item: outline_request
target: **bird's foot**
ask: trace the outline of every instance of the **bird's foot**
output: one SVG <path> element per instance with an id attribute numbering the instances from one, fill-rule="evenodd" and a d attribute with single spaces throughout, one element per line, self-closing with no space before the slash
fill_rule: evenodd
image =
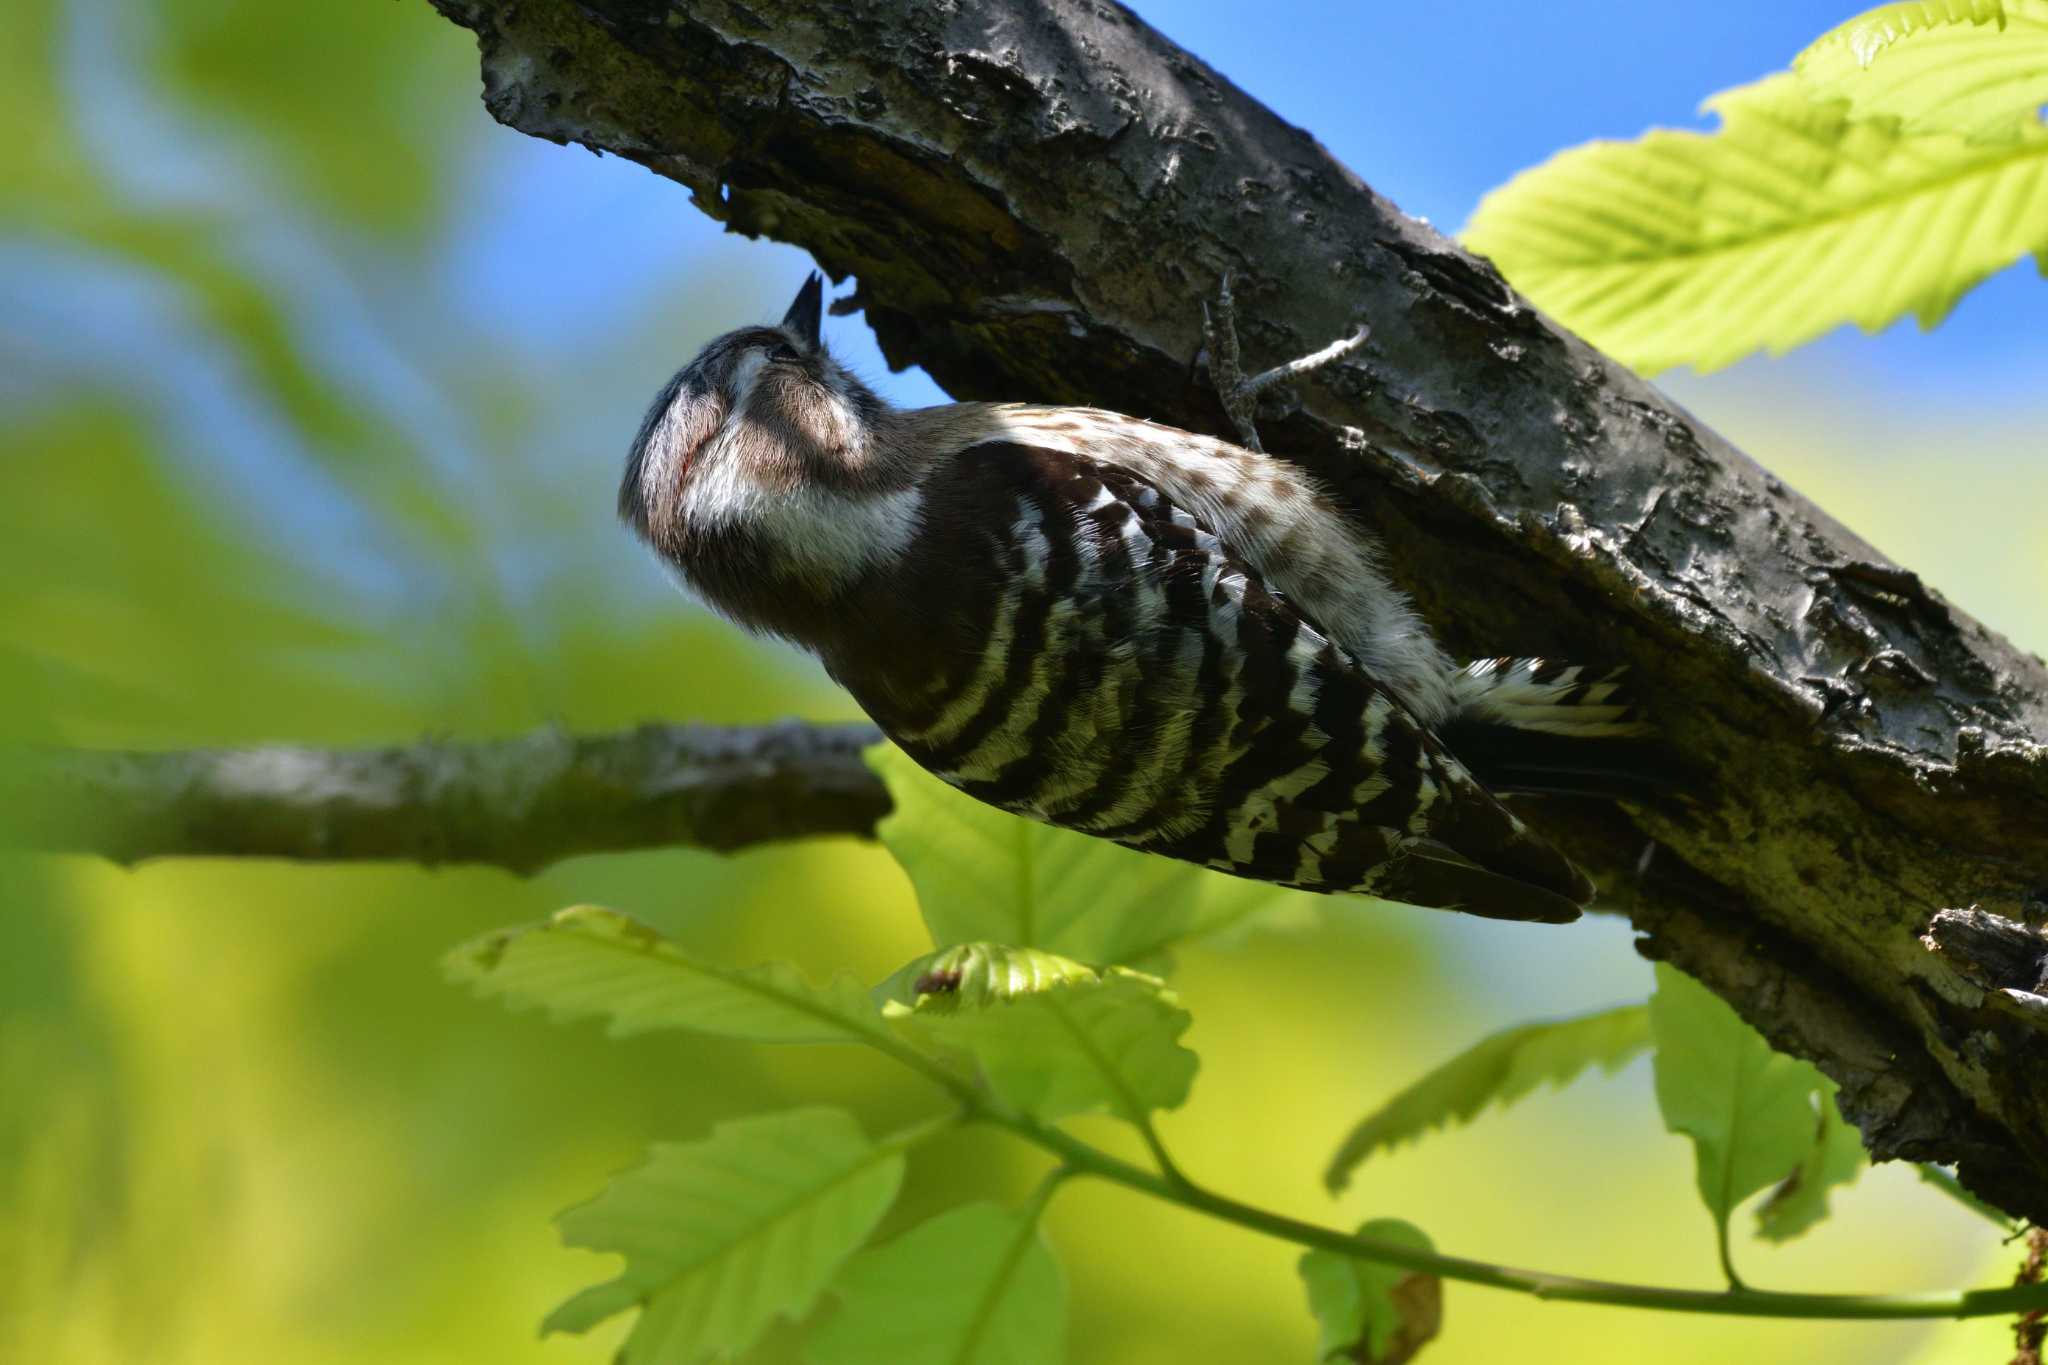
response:
<path id="1" fill-rule="evenodd" d="M 1245 448 L 1263 453 L 1255 422 L 1257 395 L 1270 386 L 1306 375 L 1355 351 L 1367 341 L 1371 328 L 1361 325 L 1354 334 L 1297 359 L 1248 377 L 1243 371 L 1230 276 L 1227 270 L 1222 277 L 1213 313 L 1206 302 L 1203 306 L 1203 329 L 1212 383 Z"/>

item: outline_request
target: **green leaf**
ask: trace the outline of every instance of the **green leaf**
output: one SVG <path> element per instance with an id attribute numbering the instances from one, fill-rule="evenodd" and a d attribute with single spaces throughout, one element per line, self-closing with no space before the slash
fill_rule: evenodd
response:
<path id="1" fill-rule="evenodd" d="M 1647 1007 L 1632 1005 L 1573 1018 L 1522 1025 L 1491 1035 L 1419 1079 L 1360 1122 L 1345 1140 L 1325 1173 L 1325 1183 L 1333 1193 L 1343 1190 L 1354 1168 L 1378 1151 L 1452 1122 L 1468 1122 L 1488 1103 L 1511 1104 L 1547 1080 L 1560 1087 L 1594 1063 L 1610 1074 L 1650 1043 Z"/>
<path id="2" fill-rule="evenodd" d="M 1401 1365 L 1438 1334 L 1441 1323 L 1441 1282 L 1436 1276 L 1343 1256 L 1330 1251 L 1312 1250 L 1300 1257 L 1298 1268 L 1307 1290 L 1310 1308 L 1321 1328 L 1317 1357 L 1324 1360 L 1337 1356 L 1374 1365 Z M 1429 1251 L 1435 1248 L 1425 1233 L 1401 1219 L 1375 1219 L 1360 1226 L 1359 1236 Z"/>
<path id="3" fill-rule="evenodd" d="M 628 1264 L 618 1278 L 575 1295 L 549 1315 L 542 1330 L 580 1332 L 633 1305 L 642 1310 L 622 1353 L 626 1365 L 699 1362 L 747 1348 L 776 1317 L 807 1313 L 841 1264 L 863 1244 L 896 1197 L 905 1164 L 901 1143 L 877 1144 L 867 1139 L 851 1116 L 833 1108 L 807 1108 L 722 1123 L 699 1143 L 656 1145 L 644 1166 L 620 1176 L 597 1198 L 562 1215 L 560 1223 L 568 1243 L 624 1255 Z"/>
<path id="4" fill-rule="evenodd" d="M 1302 896 L 1009 814 L 965 795 L 928 774 L 892 745 L 870 749 L 866 760 L 891 791 L 894 809 L 878 826 L 878 834 L 914 883 L 923 915 L 938 946 L 983 940 L 1045 949 L 1082 961 L 1131 963 L 1151 956 L 1180 939 L 1220 929 Z"/>
<path id="5" fill-rule="evenodd" d="M 1868 9 L 1824 34 L 1794 61 L 1795 67 L 1803 64 L 1816 53 L 1841 48 L 1848 50 L 1865 67 L 1902 38 L 1954 25 L 1992 25 L 2001 29 L 2007 20 L 2007 0 L 1899 0 Z"/>
<path id="6" fill-rule="evenodd" d="M 1915 1168 L 1921 1181 L 1936 1188 L 1966 1208 L 1994 1224 L 2009 1235 L 2020 1230 L 2021 1225 L 2019 1220 L 1980 1199 L 1962 1186 L 1956 1176 L 1945 1168 L 1929 1164 L 1918 1164 Z"/>
<path id="7" fill-rule="evenodd" d="M 720 1037 L 775 1043 L 863 1042 L 886 1035 L 873 1000 L 851 973 L 841 973 L 823 990 L 810 985 L 795 967 L 784 962 L 737 969 L 695 961 L 651 929 L 619 913 L 592 905 L 567 908 L 539 925 L 495 931 L 454 949 L 443 962 L 450 979 L 472 985 L 480 995 L 502 997 L 515 1006 L 542 1006 L 557 1020 L 607 1017 L 611 1036 L 624 1037 L 661 1029 L 682 1029 Z"/>
<path id="8" fill-rule="evenodd" d="M 2021 127 L 2004 143 L 1974 142 L 1958 134 L 1905 135 L 1893 119 L 1853 119 L 1846 101 L 1809 99 L 1801 78 L 1787 73 L 1710 100 L 1724 124 L 1715 134 L 1655 129 L 1634 142 L 1597 142 L 1570 149 L 1486 196 L 1465 233 L 1467 246 L 1493 258 L 1514 286 L 1588 341 L 1647 374 L 1684 363 L 1704 371 L 1721 367 L 1760 347 L 1777 354 L 1848 321 L 1874 332 L 1910 312 L 1930 328 L 1976 283 L 2031 251 L 2048 260 L 2048 126 Z"/>
<path id="9" fill-rule="evenodd" d="M 1099 985 L 1104 971 L 1040 949 L 988 943 L 964 943 L 926 954 L 905 965 L 874 990 L 885 1015 L 898 1018 L 913 1013 L 952 1014 L 1020 1000 L 1064 985 Z"/>
<path id="10" fill-rule="evenodd" d="M 1838 1136 L 1820 1116 L 1833 1111 L 1830 1083 L 1811 1065 L 1776 1052 L 1725 1003 L 1683 973 L 1660 962 L 1656 969 L 1657 989 L 1649 1004 L 1657 1097 L 1667 1128 L 1694 1141 L 1697 1190 L 1715 1222 L 1723 1269 L 1732 1284 L 1739 1284 L 1728 1251 L 1728 1220 L 1738 1204 L 1767 1186 L 1797 1178 L 1800 1191 L 1767 1220 L 1773 1235 L 1790 1236 L 1825 1213 L 1825 1189 L 1854 1175 L 1855 1165 L 1844 1171 Z"/>
<path id="11" fill-rule="evenodd" d="M 1921 3 L 1885 5 L 1854 18 L 1824 35 L 1795 59 L 1794 66 L 1811 98 L 1847 100 L 1854 118 L 1887 117 L 1898 119 L 1906 133 L 1953 132 L 1980 138 L 2010 138 L 2018 125 L 2039 122 L 2041 106 L 2048 101 L 2048 0 L 1925 0 Z"/>
<path id="12" fill-rule="evenodd" d="M 1757 1207 L 1757 1234 L 1768 1241 L 1781 1242 L 1794 1238 L 1828 1216 L 1828 1190 L 1853 1181 L 1867 1162 L 1859 1132 L 1842 1118 L 1834 1098 L 1836 1087 L 1824 1078 L 1813 1115 L 1814 1135 L 1802 1160 Z"/>
<path id="13" fill-rule="evenodd" d="M 1177 1041 L 1191 1021 L 1175 995 L 1157 978 L 1122 967 L 1093 968 L 1040 951 L 992 944 L 964 944 L 916 959 L 877 989 L 887 1000 L 885 1014 L 913 1018 L 931 1041 L 970 1054 L 979 1065 L 992 1091 L 1012 1106 L 1046 1120 L 1103 1108 L 1143 1127 L 1150 1110 L 1176 1107 L 1187 1098 L 1199 1061 Z"/>
<path id="14" fill-rule="evenodd" d="M 865 1251 L 850 1262 L 832 1286 L 841 1303 L 812 1336 L 811 1357 L 819 1365 L 1054 1365 L 1065 1357 L 1066 1315 L 1064 1290 L 1058 1266 L 1039 1233 L 1036 1217 L 980 1202 L 943 1213 L 887 1244 Z"/>

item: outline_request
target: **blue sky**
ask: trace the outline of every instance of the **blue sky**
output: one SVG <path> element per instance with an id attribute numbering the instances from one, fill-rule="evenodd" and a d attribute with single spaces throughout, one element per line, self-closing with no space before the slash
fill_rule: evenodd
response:
<path id="1" fill-rule="evenodd" d="M 1806 0 L 1721 0 L 1705 5 L 1575 0 L 1550 5 L 1474 0 L 1439 5 L 1333 4 L 1267 0 L 1249 23 L 1245 6 L 1215 3 L 1140 4 L 1148 19 L 1288 119 L 1314 132 L 1333 153 L 1404 209 L 1455 233 L 1487 191 L 1567 146 L 1597 138 L 1632 138 L 1652 126 L 1711 128 L 1698 106 L 1706 96 L 1781 69 L 1808 43 L 1861 8 Z M 2029 265 L 1989 280 L 1930 338 L 1909 322 L 1873 339 L 1838 331 L 1803 360 L 1816 379 L 1845 369 L 1848 383 L 1938 382 L 1983 400 L 2036 399 L 2048 393 L 2048 286 Z"/>
<path id="2" fill-rule="evenodd" d="M 549 581 L 635 573 L 608 510 L 618 456 L 649 394 L 708 334 L 779 311 L 809 263 L 796 249 L 724 236 L 676 187 L 629 163 L 539 141 L 496 126 L 478 104 L 472 37 L 449 26 L 420 32 L 450 46 L 467 78 L 437 95 L 433 113 L 460 128 L 444 220 L 423 251 L 355 241 L 279 193 L 238 128 L 200 122 L 153 96 L 148 15 L 109 0 L 72 0 L 65 65 L 74 108 L 110 178 L 140 200 L 199 203 L 229 224 L 241 259 L 282 294 L 307 351 L 331 364 L 365 406 L 406 433 L 436 484 L 463 497 L 514 598 Z M 1774 70 L 1853 7 L 1800 0 L 1724 0 L 1707 7 L 1632 3 L 1331 5 L 1275 0 L 1256 6 L 1185 0 L 1140 6 L 1147 18 L 1296 123 L 1403 208 L 1455 231 L 1487 190 L 1569 144 L 1666 125 L 1699 125 L 1703 97 Z M 294 443 L 220 347 L 154 279 L 66 247 L 0 236 L 0 403 L 83 381 L 136 393 L 202 484 L 239 493 L 254 526 L 329 570 L 362 601 L 447 607 L 401 550 L 384 548 L 319 461 Z M 1924 432 L 1949 465 L 1993 435 L 1988 470 L 2034 459 L 2028 428 L 2048 407 L 2048 285 L 2026 264 L 1982 285 L 1931 335 L 1906 322 L 1872 338 L 1845 328 L 1783 360 L 1752 359 L 1716 376 L 1667 375 L 1663 383 L 1694 410 L 1801 483 L 1800 456 L 1817 441 L 1860 441 L 1870 469 L 1914 461 L 1899 432 Z M 1920 509 L 1959 477 L 1960 466 L 1879 490 L 1855 523 L 1902 560 L 1921 563 L 1920 517 L 1885 522 L 1895 508 Z M 1982 513 L 1992 522 L 1959 547 L 1964 582 L 2014 579 L 2005 543 L 2041 539 L 2007 497 Z M 921 374 L 887 375 L 858 318 L 830 322 L 834 344 L 899 402 L 942 398 Z M 457 395 L 465 362 L 518 389 L 526 409 L 511 428 L 486 427 Z M 515 491 L 538 486 L 554 492 L 561 515 L 538 540 Z M 2017 625 L 1980 597 L 1993 624 Z"/>
<path id="3" fill-rule="evenodd" d="M 1652 126 L 1712 126 L 1697 108 L 1706 95 L 1768 74 L 1854 8 L 1805 0 L 1725 0 L 1710 6 L 1579 3 L 1537 6 L 1482 0 L 1442 6 L 1337 5 L 1275 0 L 1257 7 L 1181 0 L 1138 7 L 1147 18 L 1288 119 L 1314 132 L 1334 154 L 1407 211 L 1455 233 L 1486 191 L 1560 149 L 1594 137 L 1631 137 Z M 804 265 L 800 254 L 768 244 L 720 243 L 716 226 L 690 209 L 682 192 L 623 162 L 601 161 L 529 140 L 530 146 L 485 151 L 468 228 L 449 254 L 479 311 L 507 310 L 504 324 L 558 336 L 602 323 L 622 283 L 694 270 L 706 258 L 794 281 Z M 2013 402 L 2035 399 L 2048 389 L 2048 286 L 2025 264 L 1981 285 L 1937 332 L 1923 337 L 1910 321 L 1873 338 L 1842 329 L 1790 363 L 1804 383 L 1891 389 L 1902 380 L 1932 401 Z M 535 252 L 569 248 L 595 232 L 606 248 L 573 271 L 523 271 Z M 903 399 L 934 400 L 928 386 L 892 384 Z M 870 362 L 873 355 L 841 325 L 842 342 Z"/>

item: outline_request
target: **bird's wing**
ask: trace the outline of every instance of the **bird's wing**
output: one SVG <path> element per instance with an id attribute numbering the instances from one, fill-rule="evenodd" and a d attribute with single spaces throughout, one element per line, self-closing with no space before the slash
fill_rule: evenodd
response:
<path id="1" fill-rule="evenodd" d="M 1002 442 L 967 449 L 933 479 L 925 515 L 978 541 L 971 555 L 957 541 L 925 567 L 932 601 L 952 591 L 990 615 L 964 636 L 978 641 L 978 657 L 929 690 L 927 706 L 877 717 L 914 759 L 971 795 L 1027 816 L 1256 879 L 1324 892 L 1356 892 L 1501 919 L 1571 920 L 1593 890 L 1576 868 L 1491 797 L 1393 694 L 1194 515 L 1130 469 L 1066 451 Z"/>
<path id="2" fill-rule="evenodd" d="M 905 418 L 927 449 L 955 455 L 979 444 L 1008 443 L 1076 455 L 1131 473 L 1200 521 L 1270 588 L 1283 593 L 1428 724 L 1443 720 L 1457 708 L 1456 668 L 1384 570 L 1379 550 L 1369 535 L 1298 465 L 1202 435 L 1100 409 L 964 403 L 914 411 Z"/>

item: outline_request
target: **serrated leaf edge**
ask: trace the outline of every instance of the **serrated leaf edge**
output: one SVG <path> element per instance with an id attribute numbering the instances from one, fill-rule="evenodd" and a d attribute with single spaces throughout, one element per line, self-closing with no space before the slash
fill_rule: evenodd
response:
<path id="1" fill-rule="evenodd" d="M 655 929 L 621 912 L 593 904 L 567 907 L 534 924 L 499 929 L 451 949 L 444 959 L 444 968 L 453 981 L 470 986 L 480 997 L 496 999 L 514 1013 L 537 1008 L 558 1023 L 605 1016 L 617 1023 L 616 1016 L 603 1009 L 580 1010 L 541 999 L 515 999 L 511 988 L 493 985 L 489 979 L 513 944 L 534 935 L 564 932 L 577 935 L 584 943 L 641 959 L 654 959 L 678 969 L 708 977 L 737 990 L 760 997 L 831 1026 L 850 1042 L 886 1037 L 879 1016 L 855 1018 L 835 1011 L 814 998 L 785 991 L 751 974 L 786 965 L 811 992 L 821 993 L 794 963 L 778 960 L 743 969 L 714 965 L 691 957 Z M 721 1036 L 685 1025 L 668 1025 L 678 1031 Z M 476 962 L 471 955 L 488 956 L 489 962 Z M 586 925 L 603 926 L 587 931 Z"/>
<path id="2" fill-rule="evenodd" d="M 1642 1037 L 1612 1058 L 1580 1058 L 1567 1075 L 1539 1077 L 1542 1086 L 1558 1091 L 1577 1080 L 1587 1068 L 1596 1065 L 1609 1076 L 1651 1045 L 1646 1004 L 1632 1004 L 1570 1017 L 1512 1026 L 1484 1037 L 1411 1082 L 1352 1127 L 1325 1170 L 1324 1185 L 1334 1195 L 1348 1186 L 1353 1171 L 1377 1152 L 1390 1150 L 1452 1125 L 1472 1122 L 1484 1109 L 1496 1105 L 1505 1108 L 1535 1092 L 1538 1085 L 1510 1098 L 1493 1091 L 1481 1096 L 1468 1115 L 1448 1109 L 1417 1130 L 1366 1143 L 1360 1140 L 1383 1116 L 1480 1051 L 1516 1034 L 1527 1034 L 1529 1042 L 1575 1025 L 1582 1026 L 1612 1020 L 1634 1013 L 1642 1016 Z"/>

